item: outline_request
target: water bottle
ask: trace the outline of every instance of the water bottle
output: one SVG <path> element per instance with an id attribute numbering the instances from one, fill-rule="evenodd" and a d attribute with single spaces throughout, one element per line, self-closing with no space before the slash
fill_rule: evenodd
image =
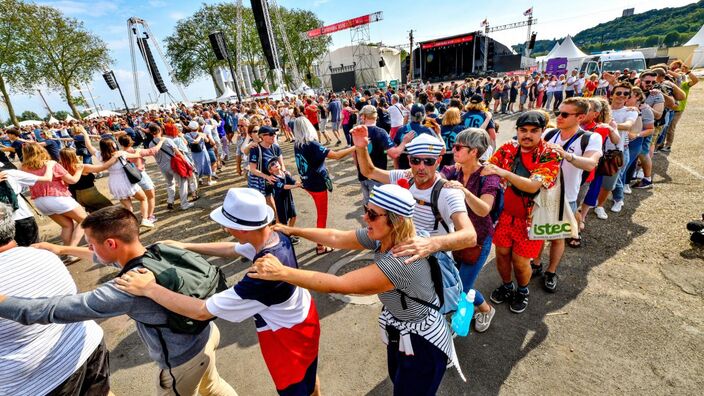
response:
<path id="1" fill-rule="evenodd" d="M 451 327 L 458 336 L 465 336 L 469 333 L 471 321 L 474 315 L 474 308 L 475 290 L 471 288 L 468 293 L 461 293 L 457 311 L 452 315 L 451 322 Z"/>

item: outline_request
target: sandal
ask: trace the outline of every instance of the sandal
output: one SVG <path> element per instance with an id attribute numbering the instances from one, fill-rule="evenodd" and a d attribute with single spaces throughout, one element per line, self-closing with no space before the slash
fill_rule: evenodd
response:
<path id="1" fill-rule="evenodd" d="M 333 251 L 334 249 L 330 247 L 324 246 L 320 247 L 320 246 L 316 248 L 316 255 L 321 255 L 329 253 Z"/>
<path id="2" fill-rule="evenodd" d="M 572 248 L 580 248 L 582 245 L 582 238 L 580 234 L 578 237 L 579 238 L 567 238 L 566 241 L 567 245 Z"/>

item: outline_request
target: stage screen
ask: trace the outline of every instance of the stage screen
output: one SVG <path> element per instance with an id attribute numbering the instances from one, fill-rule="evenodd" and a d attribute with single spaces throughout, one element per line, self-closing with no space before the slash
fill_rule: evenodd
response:
<path id="1" fill-rule="evenodd" d="M 356 85 L 355 76 L 355 71 L 353 70 L 351 71 L 331 74 L 331 79 L 332 87 L 334 92 L 339 92 L 344 90 L 348 91 L 352 89 Z"/>

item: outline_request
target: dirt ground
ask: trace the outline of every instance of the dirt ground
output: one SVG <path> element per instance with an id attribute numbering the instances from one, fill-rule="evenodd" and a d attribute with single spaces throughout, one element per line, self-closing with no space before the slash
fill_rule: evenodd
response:
<path id="1" fill-rule="evenodd" d="M 499 306 L 490 330 L 454 340 L 467 381 L 463 383 L 453 368 L 447 371 L 439 393 L 443 395 L 503 394 L 702 394 L 704 366 L 704 251 L 689 244 L 685 223 L 704 213 L 704 134 L 704 83 L 692 89 L 690 103 L 680 123 L 672 154 L 655 156 L 654 190 L 634 190 L 620 215 L 608 211 L 610 218 L 605 222 L 590 214 L 582 249 L 568 249 L 559 270 L 559 290 L 554 295 L 543 292 L 540 279 L 531 283 L 530 305 L 524 314 L 511 314 L 506 306 Z M 319 374 L 324 395 L 388 395 L 393 391 L 387 376 L 385 350 L 380 340 L 376 318 L 381 307 L 376 297 L 343 299 L 314 293 L 322 324 Z M 196 208 L 186 212 L 165 210 L 165 194 L 158 171 L 153 164 L 148 168 L 157 185 L 158 227 L 142 236 L 145 243 L 168 239 L 203 242 L 222 240 L 227 236 L 208 217 L 209 210 L 220 203 L 227 188 L 244 185 L 243 177 L 234 177 L 234 165 L 228 165 L 218 185 L 206 189 Z M 253 320 L 237 324 L 217 320 L 222 336 L 217 356 L 218 371 L 242 395 L 274 395 L 275 390 L 259 351 Z M 149 359 L 132 322 L 126 316 L 100 321 L 111 353 L 112 384 L 115 395 L 145 395 L 154 393 L 156 367 Z M 335 190 L 330 199 L 329 228 L 352 229 L 361 225 L 361 194 L 351 159 L 328 164 L 336 178 Z M 296 248 L 301 265 L 309 269 L 342 273 L 365 263 L 365 257 L 350 252 L 336 251 L 323 257 L 315 256 L 312 244 L 304 242 Z M 69 268 L 83 292 L 111 278 L 116 270 L 79 263 Z M 299 226 L 315 226 L 315 212 L 312 200 L 304 191 L 294 190 Z M 487 294 L 500 283 L 492 254 L 475 287 Z M 248 264 L 240 260 L 212 259 L 225 270 L 231 285 L 241 278 Z M 497 117 L 501 125 L 500 142 L 510 138 L 516 117 Z M 282 144 L 288 168 L 295 172 L 291 144 Z M 45 219 L 44 235 L 57 236 L 56 227 Z M 106 179 L 99 180 L 105 190 Z"/>

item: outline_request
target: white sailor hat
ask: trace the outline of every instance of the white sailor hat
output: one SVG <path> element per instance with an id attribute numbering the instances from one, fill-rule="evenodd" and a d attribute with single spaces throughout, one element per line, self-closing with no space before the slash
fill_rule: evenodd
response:
<path id="1" fill-rule="evenodd" d="M 445 147 L 444 143 L 440 139 L 424 133 L 414 138 L 406 147 L 408 154 L 412 156 L 428 156 L 439 157 L 442 151 Z"/>
<path id="2" fill-rule="evenodd" d="M 384 184 L 386 185 L 374 186 L 370 194 L 369 202 L 386 210 L 397 214 L 404 217 L 412 217 L 414 212 L 415 200 L 410 191 L 398 185 L 392 184 Z"/>

